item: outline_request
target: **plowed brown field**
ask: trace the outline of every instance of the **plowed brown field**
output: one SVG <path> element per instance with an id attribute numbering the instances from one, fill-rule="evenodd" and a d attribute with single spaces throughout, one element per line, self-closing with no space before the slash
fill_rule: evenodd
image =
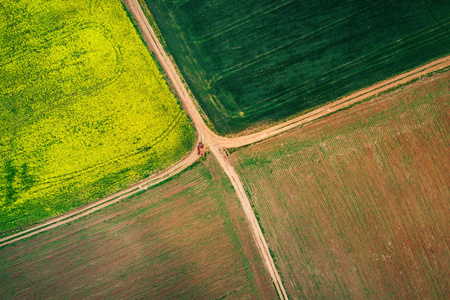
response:
<path id="1" fill-rule="evenodd" d="M 276 294 L 245 221 L 244 215 L 231 185 L 216 162 L 210 157 L 206 161 L 195 166 L 178 177 L 139 195 L 104 209 L 70 224 L 0 248 L 0 299 L 17 298 L 83 298 L 87 295 L 92 298 L 201 299 L 235 298 L 266 299 L 276 298 Z"/>
<path id="2" fill-rule="evenodd" d="M 391 93 L 321 119 L 279 136 L 239 150 L 229 155 L 248 192 L 270 248 L 273 252 L 287 292 L 295 298 L 339 298 L 405 299 L 422 298 L 443 299 L 450 294 L 450 72 L 428 77 Z"/>

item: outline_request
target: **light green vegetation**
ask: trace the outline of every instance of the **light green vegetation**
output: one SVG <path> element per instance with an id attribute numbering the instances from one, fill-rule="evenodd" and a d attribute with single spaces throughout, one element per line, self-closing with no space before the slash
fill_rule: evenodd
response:
<path id="1" fill-rule="evenodd" d="M 444 299 L 450 295 L 450 124 L 450 72 L 419 81 L 390 93 L 321 119 L 279 136 L 239 150 L 230 155 L 250 197 L 268 243 L 273 251 L 277 266 L 284 280 L 287 292 L 295 299 Z"/>
<path id="2" fill-rule="evenodd" d="M 81 0 L 77 1 L 51 0 L 27 0 L 19 1 L 5 0 L 0 5 L 0 232 L 23 226 L 64 212 L 124 187 L 154 171 L 165 167 L 180 159 L 193 145 L 194 133 L 187 117 L 181 109 L 129 19 L 119 0 L 109 1 Z"/>
<path id="3" fill-rule="evenodd" d="M 0 299 L 14 298 L 75 299 L 88 297 L 106 299 L 276 299 L 276 294 L 253 241 L 241 207 L 232 186 L 216 161 L 207 159 L 176 177 L 146 192 L 104 209 L 68 225 L 7 246 L 0 249 Z"/>

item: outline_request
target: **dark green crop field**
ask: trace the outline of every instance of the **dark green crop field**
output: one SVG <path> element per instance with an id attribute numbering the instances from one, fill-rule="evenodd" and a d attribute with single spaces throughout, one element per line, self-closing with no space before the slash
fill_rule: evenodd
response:
<path id="1" fill-rule="evenodd" d="M 248 1 L 213 0 L 193 1 L 146 0 L 147 4 L 154 17 L 165 40 L 167 49 L 173 56 L 188 84 L 219 133 L 224 134 L 240 131 L 261 121 L 275 121 L 322 104 L 415 67 L 450 52 L 450 2 L 441 0 L 433 1 L 311 1 L 272 1 L 268 0 Z"/>

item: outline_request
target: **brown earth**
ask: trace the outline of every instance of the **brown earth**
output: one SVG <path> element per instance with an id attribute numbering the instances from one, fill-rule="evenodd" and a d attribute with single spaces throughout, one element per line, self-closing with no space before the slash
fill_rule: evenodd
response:
<path id="1" fill-rule="evenodd" d="M 238 150 L 228 156 L 243 181 L 262 226 L 268 243 L 275 255 L 287 292 L 294 298 L 438 299 L 448 298 L 450 292 L 450 152 L 450 72 L 425 78 L 406 87 L 308 124 L 278 136 Z"/>
<path id="2" fill-rule="evenodd" d="M 103 298 L 190 299 L 217 299 L 222 297 L 240 299 L 276 299 L 276 293 L 250 234 L 237 198 L 230 183 L 224 175 L 216 161 L 210 158 L 184 173 L 179 177 L 139 195 L 104 209 L 63 227 L 43 233 L 25 241 L 20 241 L 0 249 L 0 277 L 2 281 L 0 299 L 59 298 Z"/>

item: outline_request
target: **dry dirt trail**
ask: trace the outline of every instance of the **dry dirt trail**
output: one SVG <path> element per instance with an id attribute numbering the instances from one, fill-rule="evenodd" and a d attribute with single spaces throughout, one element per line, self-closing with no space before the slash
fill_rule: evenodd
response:
<path id="1" fill-rule="evenodd" d="M 0 247 L 13 243 L 20 240 L 57 227 L 85 216 L 135 194 L 161 182 L 184 170 L 191 165 L 198 159 L 197 150 L 195 149 L 180 161 L 167 169 L 135 184 L 126 189 L 85 206 L 79 208 L 60 216 L 58 216 L 28 229 L 0 239 Z"/>
<path id="2" fill-rule="evenodd" d="M 150 51 L 154 53 L 165 71 L 181 101 L 184 109 L 191 119 L 198 133 L 198 139 L 208 146 L 229 178 L 239 198 L 251 231 L 268 271 L 275 285 L 278 294 L 281 299 L 287 299 L 286 293 L 269 251 L 268 247 L 241 181 L 238 175 L 224 153 L 223 149 L 238 147 L 257 142 L 289 130 L 341 109 L 348 107 L 363 100 L 427 74 L 450 66 L 450 55 L 408 72 L 389 79 L 357 92 L 303 115 L 253 134 L 231 138 L 218 136 L 209 129 L 202 118 L 176 70 L 172 61 L 165 52 L 148 22 L 137 0 L 123 0 L 134 17 L 148 46 Z M 61 216 L 56 217 L 34 227 L 7 237 L 0 239 L 0 247 L 57 227 L 80 218 L 146 189 L 179 173 L 191 165 L 198 159 L 197 150 L 193 149 L 185 158 L 163 172 L 154 175 L 147 179 L 137 183 L 124 190 L 89 205 L 80 208 Z"/>
<path id="3" fill-rule="evenodd" d="M 450 56 L 446 56 L 410 71 L 378 83 L 374 85 L 358 91 L 338 100 L 327 104 L 312 111 L 282 123 L 252 134 L 232 138 L 222 137 L 213 133 L 210 137 L 214 143 L 225 148 L 232 148 L 239 147 L 257 142 L 310 122 L 314 120 L 350 106 L 362 101 L 370 97 L 377 96 L 378 94 L 407 83 L 412 80 L 444 68 L 450 67 Z"/>
<path id="4" fill-rule="evenodd" d="M 155 54 L 166 73 L 180 99 L 184 108 L 191 119 L 199 135 L 199 139 L 205 144 L 209 146 L 212 153 L 218 161 L 229 178 L 236 192 L 241 204 L 252 234 L 265 265 L 272 279 L 280 299 L 288 299 L 287 295 L 273 260 L 266 242 L 241 181 L 238 175 L 228 160 L 224 152 L 221 143 L 217 139 L 218 136 L 209 129 L 195 106 L 193 101 L 189 94 L 176 70 L 174 65 L 164 50 L 143 12 L 137 0 L 125 0 L 128 8 L 138 23 L 142 35 L 150 49 Z"/>

